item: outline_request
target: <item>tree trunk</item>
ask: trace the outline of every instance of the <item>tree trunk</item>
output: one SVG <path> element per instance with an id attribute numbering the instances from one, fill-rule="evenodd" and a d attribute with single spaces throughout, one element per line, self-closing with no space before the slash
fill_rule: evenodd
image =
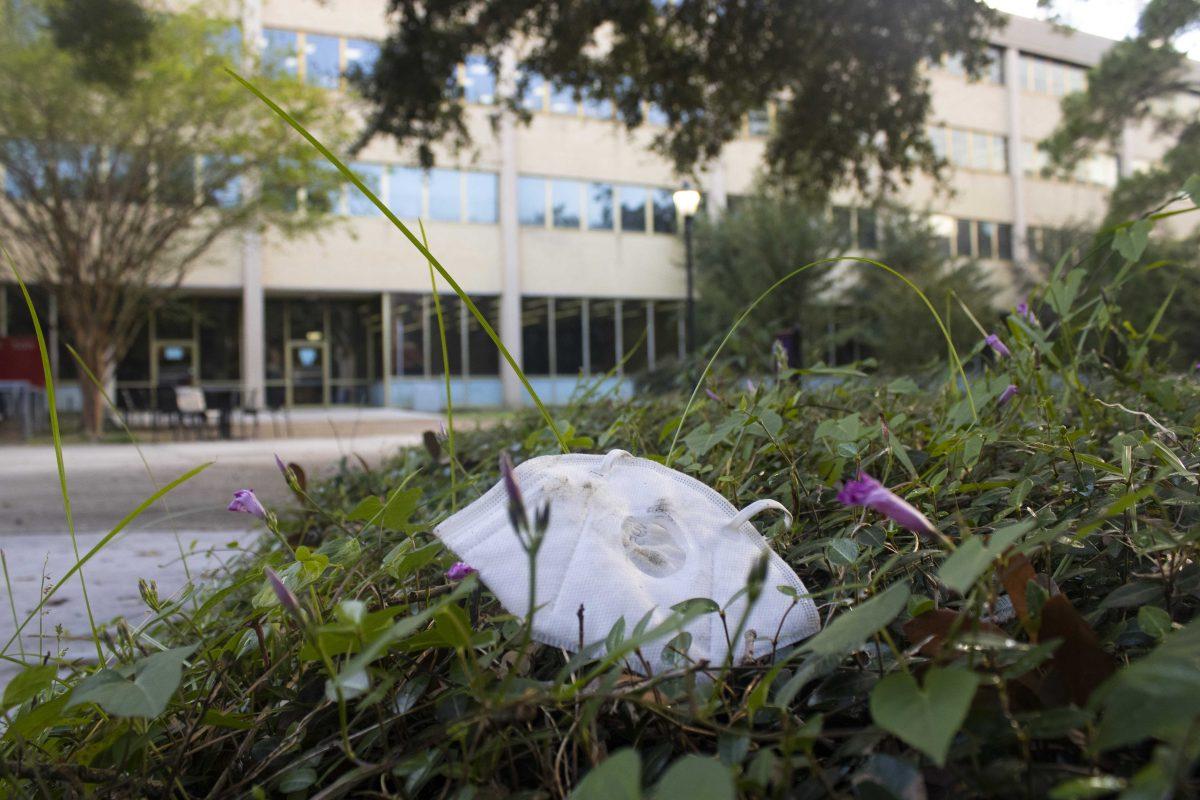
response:
<path id="1" fill-rule="evenodd" d="M 107 408 L 104 391 L 109 389 L 115 368 L 112 349 L 107 343 L 107 337 L 100 331 L 89 331 L 90 336 L 86 339 L 78 337 L 82 340 L 89 341 L 89 346 L 80 348 L 79 353 L 87 368 L 96 378 L 99 383 L 94 382 L 84 371 L 80 370 L 80 385 L 83 401 L 83 425 L 85 433 L 90 439 L 96 439 L 102 434 Z"/>

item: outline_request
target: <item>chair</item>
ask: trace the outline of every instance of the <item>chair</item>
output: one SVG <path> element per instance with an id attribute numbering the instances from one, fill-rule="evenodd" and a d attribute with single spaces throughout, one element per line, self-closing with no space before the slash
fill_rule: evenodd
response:
<path id="1" fill-rule="evenodd" d="M 176 386 L 174 390 L 175 401 L 182 425 L 186 428 L 189 423 L 195 426 L 197 439 L 203 434 L 208 425 L 208 408 L 203 390 L 193 386 Z"/>

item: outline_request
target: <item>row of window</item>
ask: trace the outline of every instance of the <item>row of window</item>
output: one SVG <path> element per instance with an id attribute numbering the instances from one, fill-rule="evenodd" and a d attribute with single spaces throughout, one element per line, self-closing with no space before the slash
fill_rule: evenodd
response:
<path id="1" fill-rule="evenodd" d="M 1116 155 L 1104 153 L 1095 153 L 1080 161 L 1070 178 L 1077 182 L 1097 185 L 1111 188 L 1115 186 L 1120 176 L 1120 160 Z M 1036 141 L 1024 140 L 1022 144 L 1023 150 L 1023 172 L 1033 176 L 1040 176 L 1049 165 L 1048 155 L 1038 147 Z"/>
<path id="2" fill-rule="evenodd" d="M 262 56 L 264 68 L 268 73 L 278 76 L 289 75 L 297 77 L 312 85 L 330 89 L 339 88 L 345 75 L 356 69 L 366 73 L 372 71 L 379 54 L 379 44 L 370 40 L 301 32 L 276 28 L 264 28 L 258 43 Z"/>
<path id="3" fill-rule="evenodd" d="M 1009 168 L 1007 151 L 1008 141 L 1007 136 L 942 126 L 936 126 L 929 129 L 929 136 L 936 155 L 954 166 L 976 170 L 1007 173 Z"/>
<path id="4" fill-rule="evenodd" d="M 993 46 L 988 49 L 989 60 L 977 81 L 995 85 L 1001 85 L 1005 84 L 1004 61 L 1004 49 Z M 952 54 L 943 59 L 942 68 L 949 74 L 962 78 L 969 78 L 960 54 Z"/>
<path id="5" fill-rule="evenodd" d="M 354 162 L 351 167 L 361 180 L 401 218 L 412 219 L 420 218 L 437 221 L 495 224 L 498 218 L 498 177 L 496 173 L 435 168 L 427 171 L 411 167 Z M 381 211 L 355 187 L 347 184 L 334 210 L 352 216 L 382 216 Z"/>
<path id="6" fill-rule="evenodd" d="M 931 221 L 945 255 L 953 257 L 966 257 L 986 259 L 1013 260 L 1013 229 L 1010 223 L 948 217 L 943 215 L 935 215 Z"/>
<path id="7" fill-rule="evenodd" d="M 618 368 L 625 373 L 638 373 L 683 356 L 683 310 L 677 301 L 666 301 L 525 297 L 521 303 L 522 345 L 522 369 L 531 376 L 603 375 Z M 433 297 L 412 295 L 398 299 L 395 306 L 394 375 L 426 378 L 443 374 L 485 376 L 499 374 L 500 363 L 495 345 L 457 296 L 438 296 L 445 325 L 448 358 L 444 363 Z M 498 323 L 499 298 L 479 297 L 473 301 L 495 329 Z"/>
<path id="8" fill-rule="evenodd" d="M 1020 66 L 1019 87 L 1026 91 L 1060 97 L 1086 89 L 1086 68 L 1022 52 L 1020 56 Z"/>
<path id="9" fill-rule="evenodd" d="M 677 215 L 671 189 L 523 176 L 518 179 L 518 219 L 522 226 L 631 232 L 675 233 L 677 229 Z"/>

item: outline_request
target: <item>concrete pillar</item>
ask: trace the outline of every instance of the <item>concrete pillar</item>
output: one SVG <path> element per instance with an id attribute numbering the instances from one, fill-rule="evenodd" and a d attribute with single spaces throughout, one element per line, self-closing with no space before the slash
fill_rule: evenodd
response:
<path id="1" fill-rule="evenodd" d="M 264 293 L 262 281 L 262 233 L 254 228 L 247 228 L 242 234 L 240 254 L 242 276 L 242 298 L 241 377 L 244 404 L 262 407 L 265 403 L 265 373 L 264 350 L 265 337 L 264 314 Z M 248 73 L 257 62 L 262 28 L 261 0 L 242 0 L 243 71 Z M 255 176 L 248 176 L 242 185 L 248 202 L 253 202 L 260 190 L 260 183 Z"/>
<path id="2" fill-rule="evenodd" d="M 726 210 L 728 201 L 727 196 L 726 171 L 723 156 L 718 156 L 709 164 L 708 187 L 708 194 L 706 206 L 708 215 L 711 220 L 716 220 Z"/>
<path id="3" fill-rule="evenodd" d="M 1008 161 L 1012 199 L 1013 255 L 1014 263 L 1020 267 L 1027 265 L 1029 256 L 1027 237 L 1027 222 L 1025 206 L 1025 185 L 1020 111 L 1019 52 L 1015 47 L 1007 47 L 1004 52 L 1004 76 L 1007 95 L 1008 121 Z"/>
<path id="4" fill-rule="evenodd" d="M 499 217 L 501 241 L 501 281 L 499 327 L 500 338 L 515 361 L 523 366 L 521 310 L 521 298 L 517 174 L 517 139 L 516 122 L 511 111 L 502 108 L 498 128 L 500 159 L 499 184 Z M 505 407 L 518 408 L 523 402 L 524 389 L 512 368 L 501 358 L 502 395 Z M 506 47 L 501 56 L 498 79 L 498 88 L 501 98 L 513 96 L 516 83 L 516 56 L 511 47 Z"/>
<path id="5" fill-rule="evenodd" d="M 391 387 L 391 381 L 394 368 L 394 362 L 392 341 L 393 327 L 393 295 L 389 292 L 382 292 L 381 297 L 381 320 L 380 324 L 381 336 L 381 379 L 383 395 L 381 405 L 387 407 L 393 405 Z"/>

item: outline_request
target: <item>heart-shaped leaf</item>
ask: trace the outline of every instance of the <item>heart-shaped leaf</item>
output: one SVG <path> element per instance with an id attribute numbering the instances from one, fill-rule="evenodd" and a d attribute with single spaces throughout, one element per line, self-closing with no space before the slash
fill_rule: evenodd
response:
<path id="1" fill-rule="evenodd" d="M 589 771 L 570 795 L 571 800 L 636 800 L 640 799 L 641 763 L 637 751 L 627 748 L 618 751 Z"/>
<path id="2" fill-rule="evenodd" d="M 672 800 L 676 798 L 686 798 L 690 800 L 734 800 L 735 794 L 734 783 L 729 769 L 715 759 L 696 755 L 686 755 L 675 761 L 666 771 L 656 786 L 653 796 L 656 800 Z"/>
<path id="3" fill-rule="evenodd" d="M 197 647 L 193 645 L 156 653 L 138 661 L 134 668 L 134 677 L 131 681 L 115 670 L 103 669 L 81 682 L 72 693 L 68 708 L 91 701 L 114 716 L 152 718 L 162 714 L 180 682 L 183 662 Z"/>
<path id="4" fill-rule="evenodd" d="M 943 668 L 931 667 L 926 674 L 923 688 L 910 673 L 895 673 L 881 680 L 872 691 L 869 704 L 872 717 L 877 725 L 926 754 L 940 766 L 944 764 L 951 741 L 965 718 L 979 682 L 979 677 L 971 671 L 956 667 Z"/>

